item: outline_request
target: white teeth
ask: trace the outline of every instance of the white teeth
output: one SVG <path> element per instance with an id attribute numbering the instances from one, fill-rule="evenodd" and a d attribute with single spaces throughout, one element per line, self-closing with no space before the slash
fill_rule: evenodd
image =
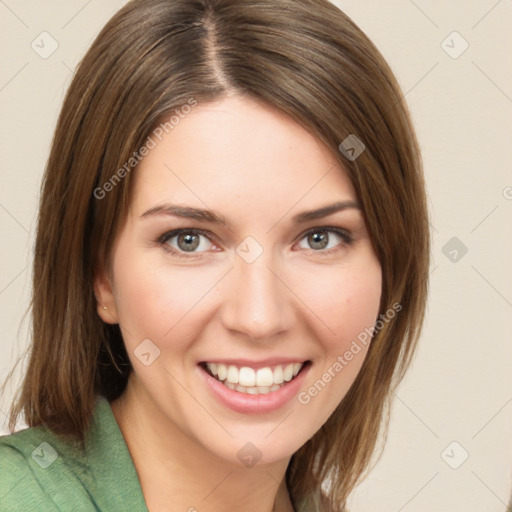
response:
<path id="1" fill-rule="evenodd" d="M 278 366 L 274 369 L 273 376 L 273 380 L 275 384 L 280 384 L 284 382 L 283 370 L 282 366 Z"/>
<path id="2" fill-rule="evenodd" d="M 288 365 L 287 365 L 283 372 L 284 380 L 288 382 L 289 381 L 293 378 L 293 370 L 294 366 L 293 363 Z"/>
<path id="3" fill-rule="evenodd" d="M 228 368 L 227 373 L 227 381 L 233 384 L 238 384 L 239 382 L 239 373 L 238 368 L 232 365 L 231 364 Z"/>
<path id="4" fill-rule="evenodd" d="M 227 369 L 226 365 L 222 364 L 218 364 L 218 379 L 221 381 L 225 380 L 227 376 Z"/>
<path id="5" fill-rule="evenodd" d="M 262 387 L 270 386 L 274 384 L 273 373 L 271 369 L 269 367 L 265 367 L 258 370 L 256 374 L 256 385 Z"/>
<path id="6" fill-rule="evenodd" d="M 254 370 L 254 369 L 247 367 L 242 367 L 239 372 L 239 380 L 240 384 L 247 387 L 251 387 L 255 386 L 256 382 L 256 374 Z"/>
<path id="7" fill-rule="evenodd" d="M 303 363 L 296 362 L 285 365 L 277 365 L 273 369 L 269 367 L 259 368 L 257 371 L 250 367 L 243 367 L 239 368 L 234 365 L 227 365 L 220 363 L 206 363 L 208 370 L 221 382 L 229 388 L 243 393 L 254 394 L 268 394 L 281 388 L 284 383 L 288 382 L 294 378 L 301 370 Z"/>
<path id="8" fill-rule="evenodd" d="M 239 385 L 233 384 L 225 380 L 224 385 L 231 389 L 242 393 L 255 394 L 266 394 L 281 388 L 277 385 L 272 386 L 272 388 L 268 387 L 260 387 L 262 386 L 254 387 L 247 387 Z"/>

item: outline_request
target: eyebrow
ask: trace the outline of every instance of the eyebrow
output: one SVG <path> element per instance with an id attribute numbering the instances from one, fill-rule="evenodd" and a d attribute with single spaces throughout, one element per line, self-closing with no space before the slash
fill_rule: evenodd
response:
<path id="1" fill-rule="evenodd" d="M 230 224 L 225 217 L 211 210 L 172 204 L 163 204 L 151 208 L 142 214 L 140 218 L 146 218 L 154 216 L 170 216 L 189 219 L 217 224 L 223 224 L 229 227 Z M 293 224 L 298 224 L 326 217 L 337 212 L 349 209 L 362 209 L 356 201 L 348 200 L 346 201 L 341 201 L 315 209 L 305 211 L 295 215 L 292 219 Z"/>

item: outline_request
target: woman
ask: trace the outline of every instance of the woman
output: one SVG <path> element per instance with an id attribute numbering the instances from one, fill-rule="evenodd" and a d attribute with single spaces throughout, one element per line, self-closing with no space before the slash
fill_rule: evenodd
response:
<path id="1" fill-rule="evenodd" d="M 419 151 L 401 92 L 386 62 L 360 29 L 337 8 L 326 0 L 134 0 L 121 9 L 106 25 L 78 67 L 60 115 L 43 183 L 34 261 L 32 346 L 26 376 L 11 413 L 11 431 L 23 412 L 29 429 L 0 438 L 2 510 L 280 511 L 339 511 L 370 462 L 392 392 L 408 368 L 420 332 L 426 299 L 429 245 L 427 211 Z"/>

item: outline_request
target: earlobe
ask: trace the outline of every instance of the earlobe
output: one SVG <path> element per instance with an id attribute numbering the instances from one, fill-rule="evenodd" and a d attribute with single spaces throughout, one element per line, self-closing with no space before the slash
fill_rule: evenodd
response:
<path id="1" fill-rule="evenodd" d="M 113 289 L 110 278 L 102 267 L 102 269 L 98 269 L 95 273 L 94 282 L 94 292 L 97 303 L 97 313 L 104 322 L 110 324 L 115 324 L 119 323 Z"/>

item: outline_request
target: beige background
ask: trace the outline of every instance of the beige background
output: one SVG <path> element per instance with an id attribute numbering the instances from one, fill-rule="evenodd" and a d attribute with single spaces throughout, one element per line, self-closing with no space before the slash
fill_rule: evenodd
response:
<path id="1" fill-rule="evenodd" d="M 340 0 L 335 3 L 351 16 L 379 47 L 392 66 L 404 90 L 416 124 L 424 155 L 432 219 L 433 249 L 430 302 L 424 335 L 412 370 L 397 392 L 388 441 L 382 458 L 352 498 L 352 512 L 454 512 L 505 512 L 512 485 L 512 265 L 511 219 L 512 215 L 512 59 L 512 0 L 450 1 L 395 0 L 386 2 Z M 123 4 L 123 0 L 56 0 L 44 2 L 33 0 L 0 0 L 0 29 L 2 34 L 0 82 L 1 150 L 0 227 L 0 309 L 1 313 L 0 376 L 3 380 L 14 361 L 27 345 L 28 320 L 21 321 L 29 301 L 31 260 L 39 185 L 60 106 L 75 66 L 105 22 Z M 13 390 L 8 388 L 0 403 L 0 432 L 6 433 L 5 416 Z M 59 47 L 45 59 L 38 54 L 51 51 L 54 38 Z"/>

